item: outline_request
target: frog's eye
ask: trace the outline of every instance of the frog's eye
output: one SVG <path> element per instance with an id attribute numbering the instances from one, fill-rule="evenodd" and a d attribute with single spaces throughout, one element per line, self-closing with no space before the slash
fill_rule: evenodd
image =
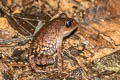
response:
<path id="1" fill-rule="evenodd" d="M 67 29 L 68 28 L 72 26 L 72 21 L 67 21 L 66 24 Z"/>

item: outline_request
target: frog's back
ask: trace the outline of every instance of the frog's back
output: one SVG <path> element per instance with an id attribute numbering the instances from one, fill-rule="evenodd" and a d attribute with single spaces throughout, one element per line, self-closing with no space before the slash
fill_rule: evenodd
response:
<path id="1" fill-rule="evenodd" d="M 57 39 L 56 27 L 53 27 L 56 25 L 52 23 L 47 23 L 49 24 L 44 25 L 35 36 L 33 42 L 31 46 L 32 48 L 32 54 L 37 54 L 35 55 L 41 54 L 52 55 L 56 50 L 56 37 Z"/>

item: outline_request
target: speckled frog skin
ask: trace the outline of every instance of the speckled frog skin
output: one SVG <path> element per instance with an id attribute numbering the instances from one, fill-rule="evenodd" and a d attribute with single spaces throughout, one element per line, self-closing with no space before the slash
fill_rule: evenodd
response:
<path id="1" fill-rule="evenodd" d="M 59 17 L 55 19 L 54 19 L 48 23 L 43 26 L 37 33 L 34 38 L 32 42 L 30 51 L 31 55 L 29 58 L 29 61 L 31 65 L 32 69 L 34 69 L 35 72 L 46 72 L 43 70 L 41 70 L 36 67 L 42 66 L 46 66 L 51 64 L 55 64 L 53 63 L 55 62 L 53 57 L 51 56 L 55 53 L 57 53 L 58 57 L 58 63 L 60 64 L 59 67 L 62 68 L 62 52 L 61 54 L 62 44 L 63 38 L 69 35 L 78 27 L 78 23 L 73 19 L 72 18 L 68 18 L 65 14 L 61 14 L 60 17 Z"/>

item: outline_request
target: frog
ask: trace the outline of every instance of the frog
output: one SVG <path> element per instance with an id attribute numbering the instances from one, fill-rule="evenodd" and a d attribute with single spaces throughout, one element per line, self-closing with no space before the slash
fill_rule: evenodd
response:
<path id="1" fill-rule="evenodd" d="M 69 18 L 66 14 L 62 13 L 59 17 L 57 17 L 54 19 L 50 21 L 44 25 L 40 29 L 35 35 L 30 46 L 30 51 L 29 62 L 31 66 L 32 69 L 36 72 L 48 72 L 37 67 L 49 66 L 47 65 L 53 65 L 55 62 L 55 60 L 53 56 L 55 53 L 58 57 L 58 70 L 59 68 L 62 72 L 63 70 L 63 64 L 62 43 L 64 38 L 68 36 L 74 31 L 78 28 L 78 24 L 76 20 L 72 18 Z"/>

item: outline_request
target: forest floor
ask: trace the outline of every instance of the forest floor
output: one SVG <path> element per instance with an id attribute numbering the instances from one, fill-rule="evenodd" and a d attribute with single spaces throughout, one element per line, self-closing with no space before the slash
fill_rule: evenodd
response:
<path id="1" fill-rule="evenodd" d="M 2 0 L 1 2 L 0 0 L 0 9 L 0 23 L 0 80 L 120 80 L 120 25 L 120 16 L 119 18 L 120 12 L 120 5 L 119 7 L 120 0 L 14 0 L 5 0 L 7 1 Z M 52 72 L 48 73 L 37 73 L 32 70 L 28 61 L 28 51 L 30 46 L 29 42 L 30 38 L 29 36 L 34 33 L 39 21 L 43 22 L 43 24 L 48 22 L 53 19 L 59 16 L 62 13 L 66 13 L 68 17 L 74 18 L 79 24 L 79 26 L 77 30 L 70 36 L 63 40 L 63 50 L 62 48 L 63 58 L 63 63 L 64 63 L 63 67 L 65 68 L 63 72 L 59 71 Z M 35 27 L 35 28 L 31 27 L 26 28 L 31 24 L 27 23 L 26 22 L 24 26 L 24 23 L 27 19 L 24 18 L 32 19 L 36 19 L 35 21 L 31 22 Z M 49 69 L 51 70 L 55 68 L 55 65 L 50 65 L 42 69 Z M 26 30 L 30 31 L 30 33 L 26 33 L 20 29 L 24 29 L 20 27 L 23 26 Z M 21 26 L 19 25 L 15 26 L 17 22 L 21 22 Z M 16 16 L 21 17 L 19 21 Z M 11 15 L 14 19 L 10 19 Z M 68 57 L 68 53 L 72 55 Z M 10 15 L 4 14 L 6 13 L 10 14 Z M 86 77 L 85 75 L 87 75 L 87 79 Z M 17 21 L 13 20 L 16 19 Z"/>

